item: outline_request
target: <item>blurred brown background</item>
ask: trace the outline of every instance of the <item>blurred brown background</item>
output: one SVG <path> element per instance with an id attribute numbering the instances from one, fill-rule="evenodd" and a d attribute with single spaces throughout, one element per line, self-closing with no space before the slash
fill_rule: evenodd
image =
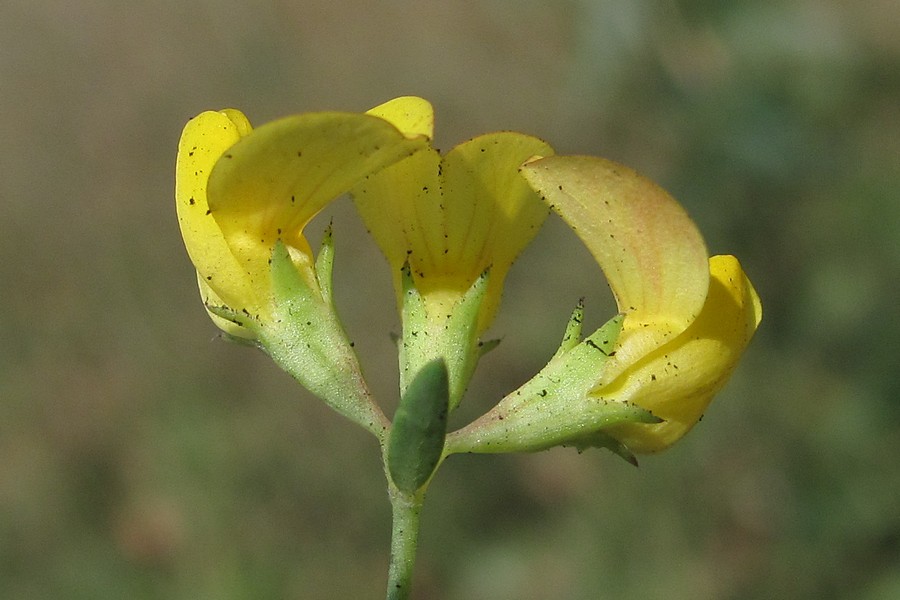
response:
<path id="1" fill-rule="evenodd" d="M 235 106 L 257 124 L 292 113 L 325 109 L 363 110 L 400 94 L 430 98 L 437 110 L 437 144 L 445 149 L 482 131 L 516 129 L 542 137 L 563 153 L 592 153 L 625 162 L 659 181 L 683 202 L 705 233 L 711 252 L 738 254 L 763 298 L 766 318 L 736 376 L 700 424 L 680 445 L 633 468 L 607 453 L 558 450 L 529 456 L 453 457 L 438 475 L 426 506 L 416 584 L 418 599 L 891 599 L 900 597 L 900 387 L 896 371 L 900 322 L 896 297 L 900 260 L 900 5 L 889 1 L 807 0 L 803 2 L 534 0 L 180 2 L 5 0 L 0 15 L 0 597 L 23 599 L 109 599 L 380 598 L 386 571 L 390 513 L 374 442 L 310 397 L 259 353 L 223 342 L 203 312 L 177 228 L 172 197 L 175 150 L 182 125 L 201 110 Z M 589 322 L 599 326 L 614 310 L 600 273 L 567 230 L 552 219 L 510 275 L 504 309 L 492 332 L 505 340 L 482 364 L 458 421 L 478 415 L 539 367 L 552 353 L 576 298 L 587 294 Z M 396 360 L 388 334 L 397 330 L 387 269 L 344 198 L 309 228 L 315 239 L 330 217 L 335 219 L 339 304 L 375 389 L 390 412 L 395 402 Z"/>

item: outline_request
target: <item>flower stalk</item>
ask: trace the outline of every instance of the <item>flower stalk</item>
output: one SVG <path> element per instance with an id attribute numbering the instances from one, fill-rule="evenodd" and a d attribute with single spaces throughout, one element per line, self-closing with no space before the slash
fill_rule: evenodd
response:
<path id="1" fill-rule="evenodd" d="M 386 596 L 387 600 L 406 600 L 410 597 L 417 549 L 421 510 L 424 500 L 424 491 L 413 494 L 403 493 L 391 484 L 389 488 L 392 511 L 392 528 L 390 548 L 390 558 Z"/>

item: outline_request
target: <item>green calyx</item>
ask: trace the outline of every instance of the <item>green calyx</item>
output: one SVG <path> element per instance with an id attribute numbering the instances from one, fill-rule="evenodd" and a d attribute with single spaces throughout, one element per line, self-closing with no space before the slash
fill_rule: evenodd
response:
<path id="1" fill-rule="evenodd" d="M 537 451 L 560 445 L 576 447 L 580 450 L 590 447 L 605 447 L 633 463 L 633 454 L 602 431 L 607 427 L 624 422 L 657 423 L 661 420 L 635 404 L 605 398 L 595 387 L 605 363 L 615 353 L 615 345 L 622 328 L 623 315 L 618 315 L 585 339 L 580 338 L 583 307 L 579 304 L 569 322 L 560 347 L 545 367 L 529 381 L 503 399 L 493 410 L 464 428 L 448 436 L 447 453 L 464 452 L 487 453 Z"/>
<path id="2" fill-rule="evenodd" d="M 399 341 L 400 383 L 401 394 L 405 393 L 413 377 L 423 369 L 425 365 L 437 358 L 443 359 L 448 373 L 449 395 L 449 411 L 455 409 L 462 399 L 480 356 L 497 345 L 496 340 L 480 344 L 477 329 L 479 313 L 486 293 L 490 270 L 483 272 L 446 314 L 430 314 L 426 306 L 426 300 L 415 286 L 408 263 L 402 270 L 403 293 L 401 310 L 402 334 Z"/>
<path id="3" fill-rule="evenodd" d="M 386 427 L 386 419 L 372 399 L 362 376 L 358 360 L 338 318 L 332 299 L 331 276 L 333 253 L 332 234 L 328 229 L 314 268 L 306 256 L 295 255 L 279 240 L 273 248 L 270 271 L 272 286 L 273 320 L 260 329 L 259 343 L 271 357 L 309 391 L 321 399 L 338 412 L 381 437 Z"/>

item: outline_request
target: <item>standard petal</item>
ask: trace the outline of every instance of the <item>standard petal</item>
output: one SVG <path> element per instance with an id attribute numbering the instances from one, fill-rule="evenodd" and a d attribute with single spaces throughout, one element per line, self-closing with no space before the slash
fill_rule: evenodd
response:
<path id="1" fill-rule="evenodd" d="M 230 249 L 240 262 L 256 293 L 265 297 L 269 289 L 268 261 L 276 241 L 280 239 L 295 250 L 311 256 L 311 252 L 302 232 L 304 225 L 330 201 L 348 190 L 366 176 L 415 152 L 426 144 L 424 137 L 408 138 L 386 120 L 367 115 L 347 113 L 311 113 L 287 118 L 262 126 L 229 149 L 215 165 L 209 181 L 209 207 Z"/>
<path id="2" fill-rule="evenodd" d="M 395 278 L 395 289 L 400 290 L 400 269 L 408 259 L 419 274 L 425 265 L 436 264 L 431 252 L 442 253 L 445 246 L 442 230 L 433 228 L 431 215 L 441 210 L 442 199 L 441 166 L 441 157 L 437 150 L 428 148 L 369 177 L 352 192 L 357 209 L 363 221 L 390 264 Z"/>
<path id="3" fill-rule="evenodd" d="M 501 277 L 497 277 L 497 270 L 505 272 L 518 255 L 537 233 L 549 212 L 537 195 L 519 176 L 518 167 L 531 156 L 552 154 L 552 148 L 543 141 L 533 137 L 512 132 L 501 132 L 477 137 L 451 150 L 443 162 L 444 194 L 449 209 L 433 217 L 439 221 L 447 239 L 445 250 L 440 256 L 443 270 L 452 271 L 463 265 L 474 277 L 490 265 L 498 286 L 502 284 Z"/>
<path id="4" fill-rule="evenodd" d="M 180 142 L 176 164 L 176 181 L 175 186 L 176 208 L 184 243 L 200 277 L 222 302 L 237 311 L 244 309 L 254 311 L 258 310 L 248 279 L 226 243 L 221 231 L 210 213 L 207 198 L 207 185 L 210 173 L 217 160 L 233 145 L 250 132 L 250 124 L 242 113 L 232 108 L 220 112 L 208 111 L 197 116 L 185 126 Z"/>
<path id="5" fill-rule="evenodd" d="M 536 234 L 549 212 L 537 195 L 518 175 L 518 167 L 531 156 L 552 154 L 553 150 L 544 141 L 510 131 L 481 136 L 457 146 L 442 159 L 436 150 L 423 151 L 369 178 L 353 192 L 363 220 L 399 278 L 399 268 L 408 259 L 418 290 L 432 300 L 445 296 L 448 302 L 459 298 L 487 268 L 492 269 L 479 329 L 483 331 L 490 322 L 498 304 L 505 274 L 517 256 Z"/>
<path id="6" fill-rule="evenodd" d="M 414 96 L 404 96 L 396 98 L 369 110 L 368 114 L 387 120 L 408 137 L 424 136 L 429 139 L 433 139 L 434 121 L 434 114 L 432 105 L 425 99 Z"/>
<path id="7" fill-rule="evenodd" d="M 487 329 L 498 307 L 506 274 L 516 258 L 534 237 L 547 217 L 548 211 L 537 195 L 520 176 L 518 169 L 523 162 L 536 155 L 547 156 L 553 154 L 553 149 L 540 139 L 513 132 L 501 132 L 477 137 L 451 150 L 445 158 L 443 168 L 445 203 L 453 208 L 442 215 L 442 226 L 447 239 L 445 249 L 440 256 L 442 271 L 452 273 L 460 270 L 473 279 L 490 266 L 491 276 L 482 311 L 480 330 Z"/>
<path id="8" fill-rule="evenodd" d="M 626 424 L 604 430 L 636 453 L 655 452 L 664 449 L 682 437 L 700 418 L 713 397 L 727 382 L 758 325 L 762 315 L 759 297 L 734 256 L 714 256 L 708 261 L 711 277 L 708 296 L 698 317 L 681 335 L 647 355 L 611 381 L 594 390 L 593 394 L 601 398 L 632 402 L 665 420 L 658 424 Z M 629 346 L 628 332 L 623 332 L 618 344 L 620 348 Z"/>
<path id="9" fill-rule="evenodd" d="M 680 205 L 658 186 L 629 168 L 601 158 L 580 156 L 554 156 L 533 161 L 522 167 L 523 175 L 578 235 L 598 262 L 606 276 L 620 310 L 626 314 L 625 329 L 656 323 L 668 331 L 676 333 L 689 325 L 703 307 L 709 280 L 706 248 L 699 231 Z"/>

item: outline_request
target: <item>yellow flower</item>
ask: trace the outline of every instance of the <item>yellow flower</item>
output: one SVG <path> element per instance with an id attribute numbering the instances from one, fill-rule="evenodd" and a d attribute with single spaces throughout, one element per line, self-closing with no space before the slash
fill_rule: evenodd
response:
<path id="1" fill-rule="evenodd" d="M 354 351 L 335 312 L 331 292 L 332 241 L 328 235 L 316 260 L 302 230 L 324 206 L 369 175 L 416 152 L 428 142 L 415 132 L 407 135 L 385 120 L 371 115 L 332 112 L 303 114 L 275 121 L 254 130 L 241 112 L 232 109 L 203 113 L 187 123 L 180 142 L 176 167 L 176 206 L 184 242 L 197 271 L 202 299 L 214 322 L 230 336 L 251 339 L 311 392 L 326 401 L 331 407 L 380 436 L 386 428 L 386 420 L 367 390 Z"/>
<path id="2" fill-rule="evenodd" d="M 478 336 L 488 328 L 497 310 L 506 273 L 520 252 L 533 239 L 549 211 L 518 173 L 518 167 L 531 156 L 552 154 L 552 149 L 539 139 L 512 131 L 479 136 L 452 149 L 444 156 L 430 147 L 367 178 L 353 193 L 359 213 L 391 265 L 404 323 L 401 389 L 420 367 L 439 356 L 445 357 L 450 373 L 451 407 L 458 403 L 478 356 Z M 420 98 L 401 98 L 369 111 L 388 120 L 408 134 L 433 135 L 433 114 L 431 106 Z M 424 314 L 410 316 L 410 293 L 419 300 Z M 469 311 L 471 323 L 450 323 L 452 316 Z"/>
<path id="3" fill-rule="evenodd" d="M 540 449 L 560 444 L 609 447 L 625 455 L 661 451 L 679 439 L 699 420 L 715 393 L 725 385 L 761 319 L 761 304 L 755 291 L 734 256 L 708 257 L 703 239 L 683 209 L 665 191 L 628 168 L 599 158 L 557 156 L 531 161 L 522 168 L 523 175 L 582 240 L 605 273 L 622 315 L 583 341 L 565 338 L 563 346 L 540 374 L 500 402 L 494 410 L 448 439 L 452 451 L 490 452 Z M 580 339 L 580 315 L 575 316 L 573 329 Z"/>
<path id="4" fill-rule="evenodd" d="M 302 114 L 273 122 L 253 130 L 243 113 L 230 109 L 217 112 L 204 112 L 186 124 L 180 143 L 176 167 L 176 207 L 184 241 L 200 280 L 201 293 L 214 321 L 226 332 L 241 337 L 256 337 L 255 330 L 271 320 L 273 308 L 269 261 L 278 240 L 286 246 L 295 265 L 310 287 L 317 287 L 312 252 L 303 234 L 304 227 L 326 204 L 349 189 L 367 175 L 415 152 L 423 143 L 422 136 L 406 136 L 386 121 L 369 115 L 331 112 Z"/>

